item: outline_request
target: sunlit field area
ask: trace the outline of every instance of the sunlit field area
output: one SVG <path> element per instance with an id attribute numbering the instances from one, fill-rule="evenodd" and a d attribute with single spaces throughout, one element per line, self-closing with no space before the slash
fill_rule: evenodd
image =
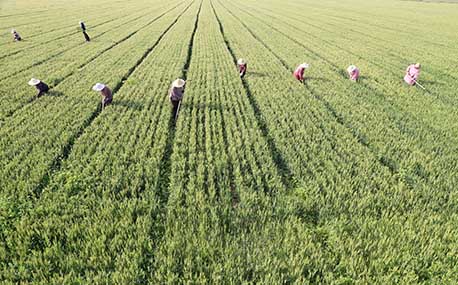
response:
<path id="1" fill-rule="evenodd" d="M 458 3 L 451 1 L 347 0 L 167 0 L 62 0 L 16 1 L 0 1 L 0 282 L 7 284 L 456 284 L 458 277 Z M 187 81 L 175 116 L 168 95 L 176 78 Z M 113 103 L 104 105 L 95 86 L 110 89 Z M 360 75 L 356 81 L 349 80 L 348 66 L 356 66 Z M 302 63 L 307 63 L 301 82 L 292 75 Z M 418 73 L 409 86 L 404 80 L 413 67 Z M 240 77 L 237 60 L 246 61 L 246 74 Z M 48 88 L 38 95 L 43 82 Z"/>

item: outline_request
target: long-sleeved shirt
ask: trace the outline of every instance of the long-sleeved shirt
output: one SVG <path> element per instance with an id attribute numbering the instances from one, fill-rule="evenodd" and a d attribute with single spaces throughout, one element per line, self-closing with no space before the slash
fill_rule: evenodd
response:
<path id="1" fill-rule="evenodd" d="M 350 79 L 354 81 L 358 80 L 360 73 L 359 69 L 356 68 L 353 72 L 349 73 Z"/>
<path id="2" fill-rule="evenodd" d="M 304 80 L 304 76 L 303 78 L 305 68 L 300 66 L 294 71 L 294 77 L 298 80 L 302 81 Z"/>
<path id="3" fill-rule="evenodd" d="M 16 32 L 14 32 L 13 35 L 14 40 L 17 41 L 21 41 L 22 39 L 18 33 Z"/>
<path id="4" fill-rule="evenodd" d="M 102 102 L 103 106 L 104 106 L 111 103 L 113 98 L 112 93 L 112 91 L 107 87 L 105 87 L 105 88 L 101 90 Z"/>
<path id="5" fill-rule="evenodd" d="M 241 78 L 242 77 L 244 76 L 247 70 L 247 65 L 246 63 L 244 64 L 238 64 L 238 67 Z"/>
<path id="6" fill-rule="evenodd" d="M 86 27 L 84 23 L 85 22 L 80 22 L 80 26 L 83 31 L 86 31 Z"/>
<path id="7" fill-rule="evenodd" d="M 184 87 L 171 87 L 169 91 L 169 97 L 171 101 L 178 101 L 182 100 L 184 93 Z"/>
<path id="8" fill-rule="evenodd" d="M 45 93 L 49 91 L 49 86 L 43 82 L 38 83 L 36 86 L 35 86 L 38 91 L 37 97 L 39 97 L 43 95 Z"/>
<path id="9" fill-rule="evenodd" d="M 404 80 L 407 84 L 412 85 L 414 85 L 420 73 L 420 69 L 416 68 L 414 64 L 411 65 L 406 68 L 406 76 L 405 74 Z"/>

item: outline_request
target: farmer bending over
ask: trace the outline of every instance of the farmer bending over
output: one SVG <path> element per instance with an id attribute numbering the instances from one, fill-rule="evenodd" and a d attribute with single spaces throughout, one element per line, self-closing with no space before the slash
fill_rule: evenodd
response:
<path id="1" fill-rule="evenodd" d="M 240 76 L 242 79 L 245 75 L 247 70 L 247 64 L 245 60 L 243 59 L 239 59 L 237 62 L 238 69 L 240 74 Z"/>
<path id="2" fill-rule="evenodd" d="M 48 85 L 38 79 L 33 78 L 27 83 L 31 86 L 34 86 L 38 91 L 37 95 L 36 96 L 37 98 L 41 97 L 41 96 L 49 91 L 49 89 Z"/>
<path id="3" fill-rule="evenodd" d="M 101 105 L 102 107 L 102 111 L 107 105 L 111 104 L 113 99 L 112 92 L 107 86 L 101 83 L 98 83 L 94 85 L 92 89 L 97 92 L 101 92 L 100 93 L 102 97 Z"/>
<path id="4" fill-rule="evenodd" d="M 16 41 L 21 41 L 22 39 L 20 35 L 19 35 L 15 29 L 12 29 L 11 33 L 13 37 L 13 40 Z"/>
<path id="5" fill-rule="evenodd" d="M 420 63 L 415 63 L 417 64 L 412 64 L 407 67 L 406 72 L 404 79 L 405 82 L 409 85 L 414 86 L 417 82 L 418 77 L 420 73 L 421 66 Z"/>
<path id="6" fill-rule="evenodd" d="M 350 65 L 347 69 L 348 75 L 349 75 L 349 79 L 355 82 L 358 80 L 360 73 L 359 69 L 354 65 Z"/>
<path id="7" fill-rule="evenodd" d="M 83 33 L 84 37 L 86 41 L 86 42 L 90 42 L 90 38 L 88 34 L 86 32 L 86 27 L 84 22 L 82 21 L 79 22 L 80 26 L 80 27 Z"/>
<path id="8" fill-rule="evenodd" d="M 176 79 L 172 84 L 170 89 L 169 92 L 169 96 L 171 103 L 173 107 L 172 112 L 172 114 L 176 120 L 178 113 L 180 104 L 184 94 L 185 84 L 186 84 L 185 80 L 181 79 Z"/>
<path id="9" fill-rule="evenodd" d="M 302 83 L 304 82 L 304 73 L 305 69 L 309 68 L 309 65 L 307 63 L 303 63 L 298 66 L 294 72 L 294 77 Z"/>

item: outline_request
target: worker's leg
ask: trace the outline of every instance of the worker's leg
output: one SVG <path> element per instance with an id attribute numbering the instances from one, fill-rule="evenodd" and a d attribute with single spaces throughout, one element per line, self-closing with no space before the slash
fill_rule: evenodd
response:
<path id="1" fill-rule="evenodd" d="M 90 42 L 90 38 L 88 34 L 84 31 L 83 30 L 83 34 L 85 38 L 86 42 Z"/>
<path id="2" fill-rule="evenodd" d="M 172 110 L 172 114 L 173 118 L 175 118 L 177 114 L 179 103 L 179 101 L 174 101 L 172 100 L 171 102 L 173 107 Z"/>

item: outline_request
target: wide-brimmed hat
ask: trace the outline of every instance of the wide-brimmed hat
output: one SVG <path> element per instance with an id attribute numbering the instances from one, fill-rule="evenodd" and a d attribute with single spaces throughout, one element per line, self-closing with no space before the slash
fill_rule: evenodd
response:
<path id="1" fill-rule="evenodd" d="M 96 83 L 92 88 L 92 90 L 97 91 L 102 91 L 106 86 L 104 84 L 100 83 Z"/>
<path id="2" fill-rule="evenodd" d="M 246 64 L 246 62 L 243 58 L 239 58 L 241 59 L 238 59 L 237 63 L 240 65 L 242 65 Z"/>
<path id="3" fill-rule="evenodd" d="M 16 31 L 17 30 L 13 29 L 12 28 L 11 33 L 16 33 Z"/>
<path id="4" fill-rule="evenodd" d="M 181 79 L 175 79 L 177 80 L 173 81 L 172 86 L 176 88 L 180 88 L 184 86 L 186 82 L 185 80 Z"/>
<path id="5" fill-rule="evenodd" d="M 35 86 L 38 85 L 41 81 L 38 79 L 33 78 L 27 83 L 31 86 Z"/>
<path id="6" fill-rule="evenodd" d="M 420 63 L 416 63 L 414 66 L 416 67 L 414 68 L 418 68 L 416 69 L 421 68 L 421 64 Z"/>
<path id="7" fill-rule="evenodd" d="M 305 69 L 309 68 L 309 64 L 305 63 L 301 63 L 303 64 L 300 64 L 300 67 Z"/>
<path id="8" fill-rule="evenodd" d="M 350 65 L 347 69 L 348 72 L 350 73 L 354 72 L 357 68 L 355 65 Z"/>

